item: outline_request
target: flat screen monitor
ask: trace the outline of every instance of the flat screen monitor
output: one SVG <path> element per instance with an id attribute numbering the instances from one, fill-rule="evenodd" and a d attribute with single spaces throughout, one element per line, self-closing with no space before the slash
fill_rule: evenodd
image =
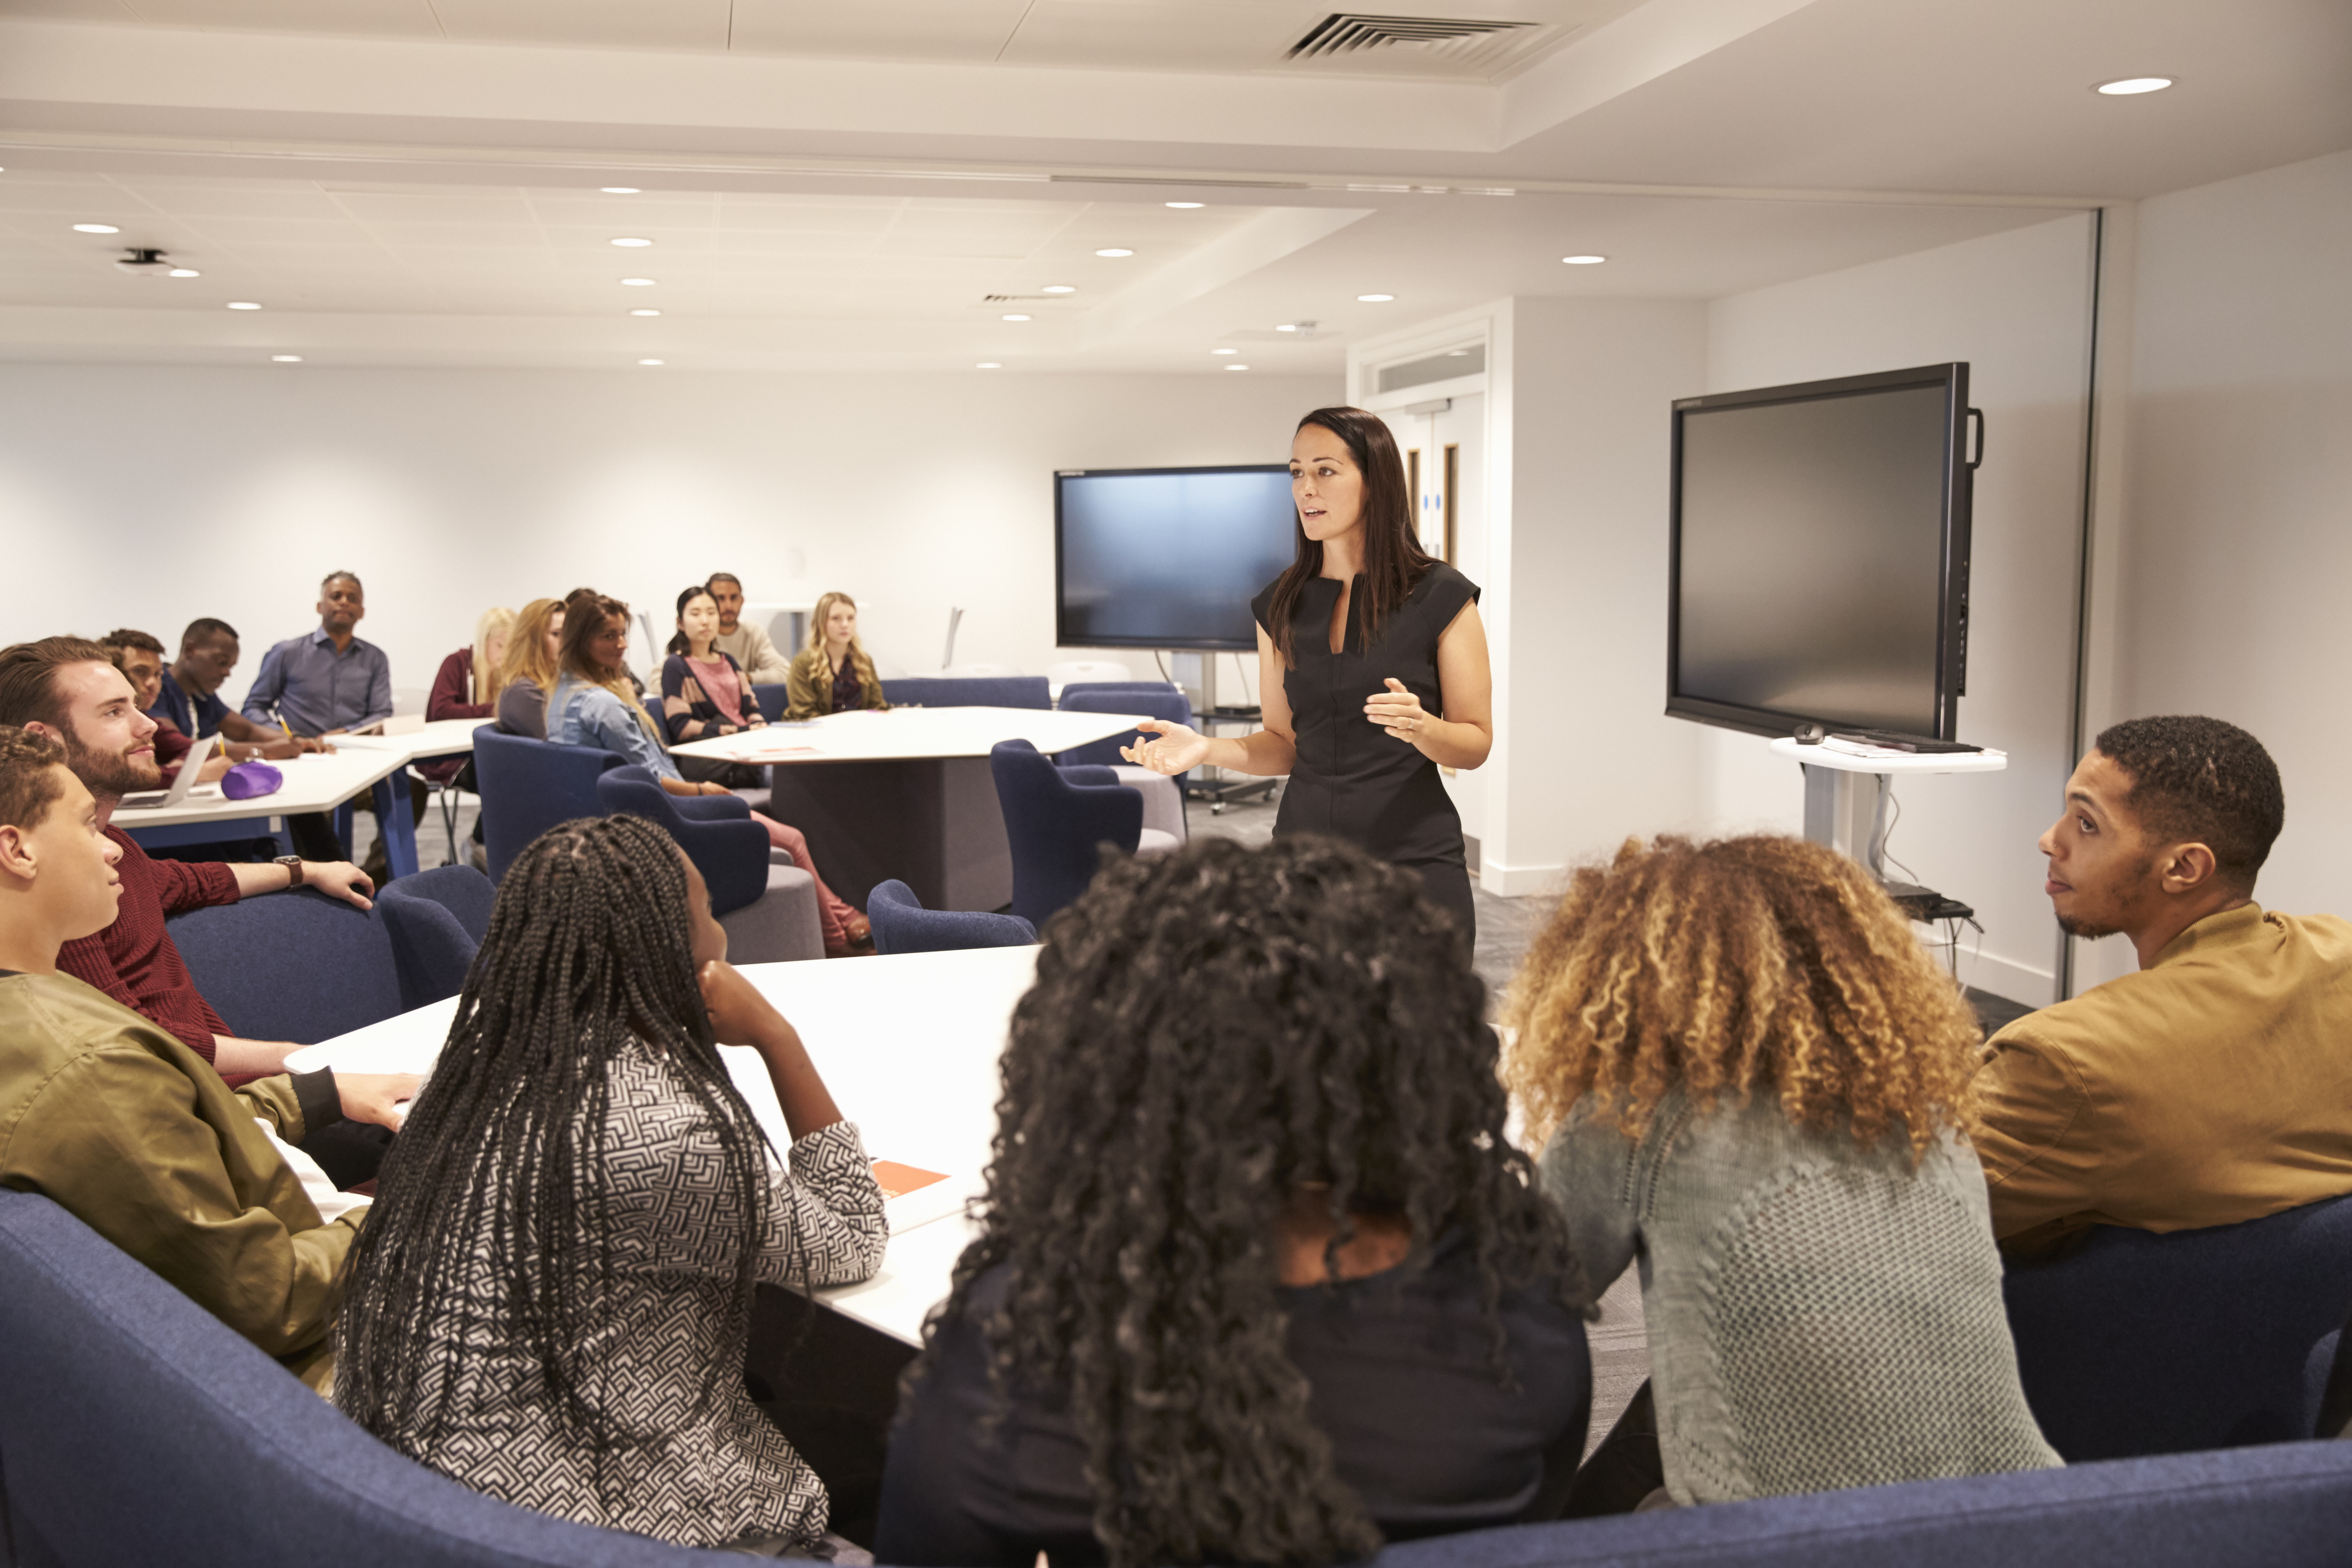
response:
<path id="1" fill-rule="evenodd" d="M 1249 601 L 1294 560 L 1297 522 L 1286 465 L 1244 467 L 1060 471 L 1055 478 L 1058 645 L 1250 651 L 1257 646 Z"/>
<path id="2" fill-rule="evenodd" d="M 1674 405 L 1667 713 L 1759 734 L 1788 735 L 1799 721 L 1953 741 L 1964 686 L 1972 463 L 1964 460 L 1969 365 L 1958 363 L 1687 399 Z"/>

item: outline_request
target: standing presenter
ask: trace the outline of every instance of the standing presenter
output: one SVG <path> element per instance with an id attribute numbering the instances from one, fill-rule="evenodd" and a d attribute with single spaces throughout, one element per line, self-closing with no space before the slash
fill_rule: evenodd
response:
<path id="1" fill-rule="evenodd" d="M 1475 584 L 1420 549 L 1399 448 L 1383 421 L 1358 408 L 1325 408 L 1307 414 L 1296 432 L 1289 466 L 1297 516 L 1294 563 L 1253 600 L 1262 679 L 1263 728 L 1241 738 L 1209 738 L 1173 721 L 1143 721 L 1138 744 L 1121 752 L 1129 762 L 1171 775 L 1205 763 L 1252 775 L 1288 775 L 1274 832 L 1325 834 L 1350 840 L 1422 877 L 1426 892 L 1475 941 L 1475 919 L 1459 819 L 1438 768 L 1475 769 L 1493 745 L 1490 667 Z"/>

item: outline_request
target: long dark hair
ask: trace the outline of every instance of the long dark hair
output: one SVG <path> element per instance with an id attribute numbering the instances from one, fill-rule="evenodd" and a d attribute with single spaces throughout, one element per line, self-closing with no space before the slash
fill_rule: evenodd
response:
<path id="1" fill-rule="evenodd" d="M 969 1308 L 976 1280 L 1001 1264 L 1012 1276 L 1003 1308 L 983 1321 L 1000 1401 L 1018 1388 L 1066 1390 L 1097 1500 L 1093 1527 L 1116 1568 L 1166 1563 L 1319 1563 L 1369 1555 L 1381 1542 L 1360 1500 L 1334 1474 L 1329 1443 L 1308 1418 L 1309 1384 L 1289 1358 L 1278 1293 L 1277 1218 L 1301 1183 L 1326 1183 L 1336 1233 L 1324 1256 L 1332 1279 L 1359 1213 L 1385 1212 L 1410 1220 L 1408 1271 L 1424 1268 L 1442 1233 L 1464 1235 L 1476 1260 L 1499 1380 L 1507 1376 L 1500 1306 L 1505 1291 L 1533 1285 L 1579 1306 L 1588 1294 L 1558 1219 L 1536 1189 L 1529 1160 L 1510 1144 L 1484 990 L 1449 920 L 1420 895 L 1418 879 L 1339 841 L 1300 835 L 1255 852 L 1229 840 L 1201 839 L 1165 859 L 1118 862 L 1048 927 L 1034 985 L 1017 1006 L 1006 1054 L 982 1235 L 966 1249 L 926 1338 Z"/>
<path id="2" fill-rule="evenodd" d="M 663 830 L 638 817 L 620 816 L 563 823 L 530 844 L 508 870 L 438 1063 L 380 1170 L 377 1201 L 350 1255 L 336 1332 L 336 1403 L 386 1441 L 428 1446 L 446 1434 L 485 1339 L 519 1347 L 536 1363 L 574 1442 L 595 1452 L 618 1451 L 663 1434 L 630 1432 L 605 1396 L 610 1361 L 591 1349 L 607 1339 L 610 1292 L 622 1275 L 602 1140 L 613 1103 L 615 1063 L 653 1050 L 696 1105 L 719 1156 L 719 1190 L 745 1196 L 733 1218 L 735 1262 L 718 1359 L 700 1370 L 702 1412 L 740 1376 L 768 1185 L 766 1140 L 720 1059 L 693 968 L 686 879 L 679 853 Z M 431 1350 L 426 1324 L 484 1310 L 468 1280 L 485 1257 L 496 1279 L 495 1324 L 457 1321 L 444 1350 Z"/>
<path id="3" fill-rule="evenodd" d="M 676 616 L 681 617 L 686 607 L 697 597 L 714 597 L 707 584 L 697 584 L 681 591 L 677 600 Z M 678 627 L 667 643 L 666 651 L 672 656 L 690 657 L 692 652 L 691 641 L 682 627 Z"/>
<path id="4" fill-rule="evenodd" d="M 1371 647 L 1382 620 L 1401 607 L 1434 560 L 1421 548 L 1415 529 L 1413 499 L 1408 492 L 1402 460 L 1390 428 L 1378 416 L 1352 407 L 1328 407 L 1309 412 L 1297 427 L 1320 426 L 1340 438 L 1363 479 L 1361 521 L 1364 532 L 1364 587 L 1357 605 L 1363 647 Z M 1276 580 L 1268 607 L 1268 628 L 1285 667 L 1295 664 L 1294 622 L 1306 584 L 1322 574 L 1323 543 L 1310 539 L 1294 517 L 1296 552 L 1293 563 Z"/>

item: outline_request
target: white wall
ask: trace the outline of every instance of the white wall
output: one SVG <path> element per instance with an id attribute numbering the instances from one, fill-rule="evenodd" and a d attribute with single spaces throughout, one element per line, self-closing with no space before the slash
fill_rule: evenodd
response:
<path id="1" fill-rule="evenodd" d="M 2242 725 L 2263 742 L 2282 769 L 2288 805 L 2286 827 L 2261 879 L 2261 900 L 2294 912 L 2352 912 L 2352 727 L 2345 723 L 2352 647 L 2347 585 L 2352 585 L 2352 151 L 2145 201 L 2140 206 L 2124 583 L 2122 684 L 2129 713 L 2206 713 Z"/>
<path id="2" fill-rule="evenodd" d="M 2037 1005 L 2053 999 L 2059 939 L 2044 897 L 2037 836 L 2055 815 L 2070 756 L 2089 321 L 2091 219 L 2084 215 L 1713 301 L 1708 310 L 1706 391 L 1727 391 L 1959 360 L 1971 363 L 1970 402 L 1987 411 L 1987 458 L 1976 479 L 1969 686 L 1959 708 L 1959 737 L 2011 754 L 2006 773 L 1908 780 L 1897 791 L 1903 813 L 1890 848 L 1926 884 L 1974 906 L 1986 931 L 1972 969 L 1973 933 L 1962 943 L 1961 977 L 1988 991 Z M 1765 739 L 1706 730 L 1700 746 L 1701 808 L 1713 830 L 1802 831 L 1802 782 L 1798 768 L 1767 755 Z"/>
<path id="3" fill-rule="evenodd" d="M 218 615 L 245 634 L 245 660 L 227 690 L 241 699 L 268 643 L 314 626 L 317 580 L 334 567 L 362 574 L 371 608 L 362 633 L 388 649 L 398 686 L 426 687 L 445 653 L 467 642 L 479 610 L 590 584 L 654 609 L 666 636 L 675 592 L 718 568 L 737 572 L 755 600 L 806 599 L 833 587 L 857 596 L 868 648 L 915 673 L 935 668 L 950 603 L 967 606 L 957 658 L 1044 671 L 1054 649 L 1051 474 L 1057 468 L 1279 461 L 1298 414 L 1338 395 L 1339 377 L 926 375 L 171 368 L 0 366 L 0 532 L 9 541 L 9 592 L 0 595 L 0 641 L 131 625 L 173 643 L 188 619 Z M 1147 670 L 1149 654 L 1109 654 Z"/>

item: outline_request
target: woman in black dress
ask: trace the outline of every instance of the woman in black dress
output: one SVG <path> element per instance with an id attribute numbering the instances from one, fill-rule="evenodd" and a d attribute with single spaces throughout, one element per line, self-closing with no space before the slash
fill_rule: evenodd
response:
<path id="1" fill-rule="evenodd" d="M 1283 671 L 1283 679 L 1262 681 L 1263 729 L 1241 738 L 1208 738 L 1179 723 L 1146 720 L 1127 760 L 1171 775 L 1205 763 L 1255 775 L 1289 775 L 1274 832 L 1314 832 L 1343 837 L 1420 875 L 1427 892 L 1475 941 L 1475 921 L 1459 819 L 1437 769 L 1476 769 L 1492 748 L 1491 677 L 1475 584 L 1419 548 L 1401 457 L 1385 423 L 1359 408 L 1323 408 L 1307 415 L 1296 432 L 1290 463 L 1298 521 L 1295 563 L 1253 601 L 1261 671 Z"/>

